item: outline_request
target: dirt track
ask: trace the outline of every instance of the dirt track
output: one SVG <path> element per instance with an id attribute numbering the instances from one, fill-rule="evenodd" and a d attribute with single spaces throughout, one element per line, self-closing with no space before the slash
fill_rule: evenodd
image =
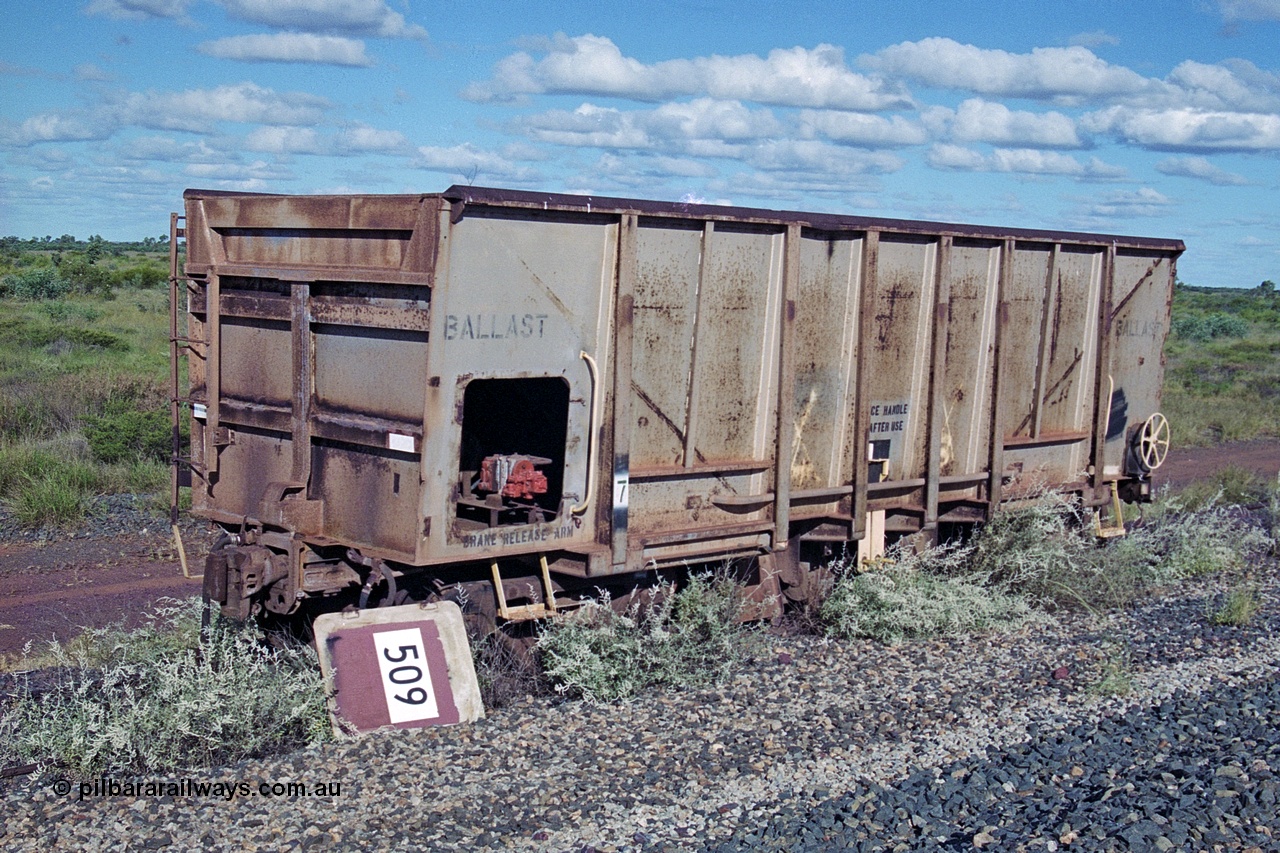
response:
<path id="1" fill-rule="evenodd" d="M 91 539 L 68 539 L 41 544 L 0 542 L 0 663 L 19 653 L 29 639 L 38 653 L 43 642 L 53 638 L 65 640 L 77 635 L 85 627 L 104 627 L 113 623 L 138 624 L 148 606 L 166 597 L 183 598 L 199 593 L 201 581 L 184 578 L 171 538 L 162 533 Z M 188 543 L 187 550 L 190 558 L 204 543 Z M 191 573 L 199 574 L 202 558 L 192 561 Z"/>
<path id="2" fill-rule="evenodd" d="M 1152 476 L 1156 488 L 1167 484 L 1175 488 L 1184 487 L 1194 481 L 1208 478 L 1221 469 L 1234 465 L 1253 472 L 1261 478 L 1274 482 L 1280 472 L 1280 440 L 1270 439 L 1257 440 L 1207 447 L 1171 449 L 1165 464 Z"/>
<path id="3" fill-rule="evenodd" d="M 70 538 L 43 544 L 0 542 L 0 666 L 11 663 L 29 639 L 37 645 L 51 638 L 70 639 L 84 627 L 101 627 L 118 622 L 137 624 L 150 605 L 165 597 L 185 597 L 200 593 L 200 580 L 184 579 L 171 538 L 162 526 L 158 532 L 105 538 Z M 1280 440 L 1267 439 L 1206 448 L 1174 449 L 1154 478 L 1157 487 L 1168 484 L 1176 488 L 1209 477 L 1226 466 L 1237 465 L 1273 481 L 1280 470 Z M 204 550 L 213 536 L 185 536 L 191 574 L 200 573 Z"/>

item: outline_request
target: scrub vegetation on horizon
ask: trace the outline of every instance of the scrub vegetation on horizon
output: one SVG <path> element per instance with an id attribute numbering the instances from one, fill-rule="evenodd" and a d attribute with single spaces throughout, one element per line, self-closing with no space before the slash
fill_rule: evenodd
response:
<path id="1" fill-rule="evenodd" d="M 93 509 L 96 497 L 114 493 L 153 494 L 166 483 L 171 441 L 168 410 L 168 243 L 150 238 L 139 243 L 110 243 L 95 236 L 84 242 L 68 236 L 25 241 L 10 237 L 0 238 L 0 503 L 21 524 L 31 528 L 74 525 Z"/>
<path id="2" fill-rule="evenodd" d="M 1280 437 L 1280 293 L 1269 279 L 1252 289 L 1223 289 L 1188 286 L 1178 282 L 1174 293 L 1171 330 L 1165 349 L 1167 361 L 1162 407 L 1170 422 L 1174 446 L 1205 445 L 1263 437 Z"/>

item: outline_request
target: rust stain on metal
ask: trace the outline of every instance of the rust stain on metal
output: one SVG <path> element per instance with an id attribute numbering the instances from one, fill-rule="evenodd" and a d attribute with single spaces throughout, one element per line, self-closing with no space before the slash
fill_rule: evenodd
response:
<path id="1" fill-rule="evenodd" d="M 662 411 L 653 400 L 637 383 L 632 381 L 632 389 L 638 398 L 656 414 L 661 422 L 668 427 L 683 446 L 686 437 L 684 430 Z M 699 461 L 706 462 L 705 457 L 695 448 L 695 453 Z"/>
<path id="2" fill-rule="evenodd" d="M 1112 310 L 1109 318 L 1114 322 L 1115 319 L 1139 291 L 1143 285 L 1153 276 L 1160 263 L 1160 260 L 1152 261 L 1133 288 L 1127 293 L 1125 297 L 1116 304 Z"/>

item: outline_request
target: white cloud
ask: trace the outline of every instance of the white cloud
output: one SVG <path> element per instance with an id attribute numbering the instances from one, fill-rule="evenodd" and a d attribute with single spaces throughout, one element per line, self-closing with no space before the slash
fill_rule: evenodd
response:
<path id="1" fill-rule="evenodd" d="M 1089 180 L 1114 180 L 1124 176 L 1124 170 L 1106 163 L 1095 157 L 1084 163 L 1069 155 L 1058 152 L 1021 148 L 1016 149 L 996 148 L 989 154 L 951 144 L 936 144 L 926 155 L 926 162 L 933 168 L 948 171 L 998 172 L 1040 176 L 1063 176 Z"/>
<path id="2" fill-rule="evenodd" d="M 842 144 L 877 148 L 894 148 L 922 144 L 928 140 L 928 133 L 922 125 L 897 115 L 889 117 L 853 112 L 821 110 L 802 110 L 799 115 L 799 134 L 806 137 L 820 136 Z"/>
<path id="3" fill-rule="evenodd" d="M 768 110 L 752 111 L 736 101 L 720 101 L 707 98 L 700 98 L 690 102 L 664 104 L 648 114 L 634 114 L 652 135 L 669 139 L 698 139 L 745 140 L 777 135 L 783 132 L 783 127 Z"/>
<path id="4" fill-rule="evenodd" d="M 1085 147 L 1071 118 L 1059 112 L 1038 113 L 1011 110 L 1002 104 L 975 98 L 962 102 L 950 119 L 950 136 L 957 142 L 980 142 L 1021 147 L 1070 148 Z"/>
<path id="5" fill-rule="evenodd" d="M 211 182 L 215 188 L 233 192 L 266 192 L 271 189 L 271 185 L 268 181 L 258 178 L 252 178 L 243 180 L 219 180 Z"/>
<path id="6" fill-rule="evenodd" d="M 609 148 L 647 148 L 653 144 L 645 130 L 637 125 L 634 114 L 584 103 L 573 111 L 554 110 L 522 119 L 515 125 L 535 140 L 561 145 Z"/>
<path id="7" fill-rule="evenodd" d="M 1178 91 L 1177 101 L 1172 106 L 1197 106 L 1201 108 L 1252 111 L 1280 111 L 1280 77 L 1261 70 L 1245 60 L 1234 60 L 1230 64 L 1212 65 L 1187 60 L 1175 67 L 1167 79 Z"/>
<path id="8" fill-rule="evenodd" d="M 79 81 L 90 82 L 105 82 L 112 79 L 109 74 L 93 63 L 81 63 L 74 67 L 72 73 L 74 78 Z"/>
<path id="9" fill-rule="evenodd" d="M 308 93 L 298 92 L 278 93 L 250 82 L 177 92 L 151 92 L 131 94 L 113 108 L 119 117 L 119 123 L 164 130 L 183 130 L 198 133 L 210 133 L 219 122 L 276 125 L 313 125 L 322 120 L 324 113 L 331 105 L 327 100 Z"/>
<path id="10" fill-rule="evenodd" d="M 407 23 L 403 15 L 390 9 L 383 0 L 217 0 L 231 16 L 249 22 L 301 32 L 420 39 L 428 37 L 426 30 L 419 25 Z"/>
<path id="11" fill-rule="evenodd" d="M 173 162 L 224 162 L 227 157 L 226 152 L 211 147 L 206 140 L 200 139 L 193 142 L 181 142 L 170 137 L 153 136 L 133 139 L 119 149 L 119 155 L 127 160 Z"/>
<path id="12" fill-rule="evenodd" d="M 227 162 L 206 164 L 202 163 L 187 165 L 182 172 L 187 176 L 198 179 L 211 179 L 221 182 L 256 182 L 277 181 L 291 177 L 290 171 L 281 167 L 260 160 L 247 164 L 239 164 Z"/>
<path id="13" fill-rule="evenodd" d="M 116 124 L 94 120 L 94 116 L 83 111 L 60 114 L 46 113 L 33 116 L 20 123 L 0 122 L 0 145 L 22 147 L 38 143 L 101 140 L 109 138 L 116 129 Z"/>
<path id="14" fill-rule="evenodd" d="M 1095 217 L 1114 218 L 1141 216 L 1156 216 L 1166 214 L 1175 203 L 1163 194 L 1151 188 L 1144 187 L 1136 190 L 1117 191 L 1099 199 L 1093 200 L 1087 205 L 1088 215 Z"/>
<path id="15" fill-rule="evenodd" d="M 815 140 L 779 140 L 764 142 L 748 148 L 743 159 L 751 166 L 766 172 L 805 173 L 816 176 L 825 175 L 832 179 L 857 175 L 889 173 L 901 169 L 905 162 L 889 153 L 860 151 Z"/>
<path id="16" fill-rule="evenodd" d="M 654 175 L 684 178 L 706 178 L 714 176 L 717 172 L 714 167 L 702 161 L 684 158 L 664 156 L 657 156 L 652 159 L 653 166 L 649 173 Z"/>
<path id="17" fill-rule="evenodd" d="M 938 143 L 930 148 L 925 158 L 927 164 L 936 169 L 954 171 L 985 171 L 989 168 L 987 160 L 982 153 L 976 150 L 953 144 Z"/>
<path id="18" fill-rule="evenodd" d="M 82 158 L 76 157 L 61 149 L 57 148 L 40 147 L 14 152 L 9 156 L 8 161 L 12 164 L 26 166 L 38 171 L 53 172 L 65 172 L 78 164 Z"/>
<path id="19" fill-rule="evenodd" d="M 246 150 L 283 155 L 297 154 L 329 156 L 369 153 L 411 153 L 413 149 L 407 138 L 401 132 L 382 130 L 362 125 L 344 129 L 332 135 L 322 135 L 313 128 L 290 126 L 258 127 L 248 133 L 241 144 Z"/>
<path id="20" fill-rule="evenodd" d="M 494 178 L 526 182 L 536 180 L 539 176 L 534 170 L 515 164 L 498 154 L 480 149 L 468 143 L 448 148 L 429 146 L 419 147 L 410 165 L 424 170 L 449 174 L 467 181 L 485 182 Z"/>
<path id="21" fill-rule="evenodd" d="M 317 132 L 312 128 L 286 126 L 256 127 L 244 139 L 242 144 L 245 150 L 262 153 L 281 154 L 324 154 L 330 149 L 327 140 L 322 140 Z"/>
<path id="22" fill-rule="evenodd" d="M 1235 20 L 1280 21 L 1280 0 L 1219 0 L 1218 5 L 1221 12 L 1227 20 Z"/>
<path id="23" fill-rule="evenodd" d="M 616 184 L 628 188 L 642 187 L 652 195 L 655 181 L 666 183 L 676 180 L 687 184 L 688 178 L 703 179 L 717 175 L 716 170 L 705 162 L 683 158 L 643 154 L 632 154 L 620 155 L 612 153 L 604 153 L 591 166 L 589 172 L 592 179 L 606 177 Z"/>
<path id="24" fill-rule="evenodd" d="M 951 39 L 936 37 L 891 46 L 859 60 L 865 65 L 885 73 L 896 75 L 936 88 L 967 90 L 986 95 L 1043 99 L 1111 97 L 1139 93 L 1151 87 L 1150 81 L 1129 69 L 1108 64 L 1083 46 L 1036 48 L 1025 55 L 961 44 Z"/>
<path id="25" fill-rule="evenodd" d="M 398 153 L 407 151 L 412 147 L 407 137 L 399 131 L 386 130 L 360 125 L 342 130 L 334 138 L 340 153 Z"/>
<path id="26" fill-rule="evenodd" d="M 47 142 L 104 140 L 126 127 L 138 127 L 156 130 L 173 130 L 207 134 L 215 132 L 217 124 L 225 122 L 272 125 L 313 125 L 320 122 L 331 104 L 323 98 L 302 92 L 279 93 L 249 82 L 239 84 L 174 92 L 151 91 L 120 94 L 107 97 L 101 105 L 92 109 L 40 114 L 17 124 L 0 122 L 0 144 L 18 147 Z"/>
<path id="27" fill-rule="evenodd" d="M 1280 115 L 1272 114 L 1198 110 L 1188 108 L 1159 110 L 1113 107 L 1083 116 L 1081 124 L 1093 132 L 1110 133 L 1127 143 L 1157 150 L 1188 151 L 1280 151 Z"/>
<path id="28" fill-rule="evenodd" d="M 467 86 L 462 96 L 475 101 L 507 100 L 531 94 L 575 94 L 619 97 L 643 101 L 657 101 L 684 96 L 705 96 L 722 101 L 743 100 L 774 105 L 863 110 L 903 108 L 913 105 L 907 92 L 899 86 L 849 70 L 840 48 L 823 44 L 811 50 L 800 47 L 772 50 L 765 59 L 755 55 L 716 56 L 671 60 L 648 65 L 625 55 L 609 38 L 587 35 L 572 38 L 560 35 L 541 46 L 545 55 L 538 59 L 523 51 L 507 57 L 496 64 L 492 80 Z"/>
<path id="29" fill-rule="evenodd" d="M 1223 170 L 1202 157 L 1174 157 L 1157 162 L 1155 168 L 1162 173 L 1170 175 L 1194 178 L 1219 186 L 1244 186 L 1250 182 L 1243 176 Z"/>
<path id="30" fill-rule="evenodd" d="M 324 36 L 302 33 L 278 33 L 234 36 L 202 43 L 196 47 L 201 53 L 218 58 L 252 62 L 308 63 L 354 67 L 370 67 L 372 63 L 365 54 L 365 44 L 359 40 L 333 36 Z"/>
<path id="31" fill-rule="evenodd" d="M 717 143 L 731 143 L 780 136 L 785 130 L 769 110 L 751 110 L 739 103 L 701 98 L 693 101 L 665 104 L 652 110 L 624 111 L 585 103 L 572 111 L 554 110 L 520 119 L 514 126 L 539 141 L 563 145 L 609 148 L 651 148 L 668 142 L 682 148 L 700 139 Z"/>
<path id="32" fill-rule="evenodd" d="M 172 176 L 160 170 L 129 165 L 125 166 L 106 165 L 94 168 L 89 168 L 74 176 L 77 183 L 91 183 L 97 185 L 106 185 L 112 187 L 113 191 L 126 195 L 136 193 L 145 184 L 165 186 L 172 186 Z"/>
<path id="33" fill-rule="evenodd" d="M 185 17 L 187 8 L 191 5 L 192 0 L 91 0 L 85 9 L 86 14 L 101 15 L 113 18 L 138 20 L 152 18 L 161 18 L 180 19 Z"/>
<path id="34" fill-rule="evenodd" d="M 763 198 L 772 199 L 781 206 L 796 209 L 814 209 L 814 198 L 846 200 L 854 193 L 877 193 L 883 185 L 877 174 L 861 173 L 825 174 L 786 171 L 772 172 L 747 170 L 733 173 L 707 182 L 706 189 L 727 198 Z M 870 206 L 870 201 L 864 201 L 857 206 L 864 209 Z"/>
<path id="35" fill-rule="evenodd" d="M 1051 175 L 1111 179 L 1123 176 L 1124 170 L 1109 165 L 1095 157 L 1084 164 L 1068 155 L 1057 152 L 1031 149 L 995 149 L 990 157 L 997 171 L 1037 175 Z"/>
<path id="36" fill-rule="evenodd" d="M 1071 37 L 1068 41 L 1069 45 L 1086 47 L 1090 49 L 1105 46 L 1113 46 L 1121 44 L 1119 39 L 1103 30 L 1098 30 L 1090 32 L 1081 33 Z"/>

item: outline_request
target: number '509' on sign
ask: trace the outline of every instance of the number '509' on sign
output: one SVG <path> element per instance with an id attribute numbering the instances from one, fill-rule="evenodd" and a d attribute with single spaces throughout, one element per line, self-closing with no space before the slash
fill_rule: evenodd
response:
<path id="1" fill-rule="evenodd" d="M 373 638 L 386 703 L 391 724 L 431 719 L 439 716 L 438 704 L 429 669 L 421 629 L 415 627 L 376 633 Z"/>

